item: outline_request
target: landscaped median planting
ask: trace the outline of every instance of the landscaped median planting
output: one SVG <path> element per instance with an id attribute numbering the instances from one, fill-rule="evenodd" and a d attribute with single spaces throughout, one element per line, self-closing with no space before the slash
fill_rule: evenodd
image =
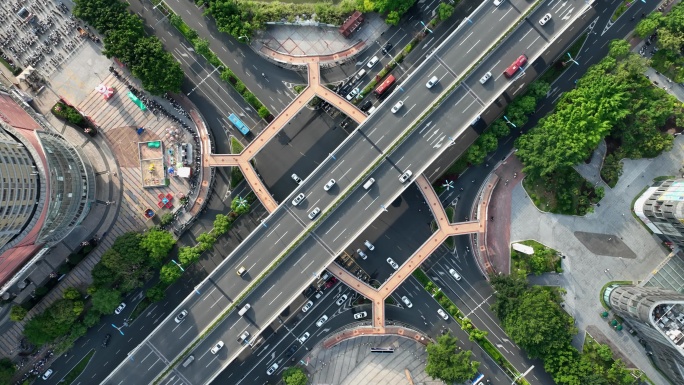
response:
<path id="1" fill-rule="evenodd" d="M 412 274 L 423 286 L 428 293 L 446 310 L 461 327 L 465 331 L 469 334 L 471 340 L 478 343 L 488 355 L 502 367 L 508 374 L 511 378 L 517 378 L 520 374 L 498 350 L 493 344 L 486 339 L 487 332 L 475 328 L 472 323 L 441 290 L 421 269 L 417 269 Z M 515 383 L 529 385 L 525 379 L 518 379 Z"/>
<path id="2" fill-rule="evenodd" d="M 182 19 L 162 3 L 162 7 L 165 13 L 170 14 L 169 19 L 171 23 L 192 45 L 196 52 L 203 56 L 208 62 L 221 71 L 220 75 L 221 79 L 232 86 L 255 109 L 261 118 L 271 122 L 273 115 L 245 85 L 217 56 L 210 48 L 207 40 L 199 37 L 196 31 L 192 30 Z"/>

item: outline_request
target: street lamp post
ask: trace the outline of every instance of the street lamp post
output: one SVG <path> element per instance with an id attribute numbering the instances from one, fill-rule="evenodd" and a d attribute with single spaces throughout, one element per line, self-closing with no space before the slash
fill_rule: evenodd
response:
<path id="1" fill-rule="evenodd" d="M 184 270 L 182 266 L 176 261 L 172 259 L 171 262 L 172 262 L 177 266 L 178 266 L 181 271 L 184 272 Z"/>
<path id="2" fill-rule="evenodd" d="M 120 327 L 118 327 L 114 324 L 112 324 L 110 325 L 119 331 L 121 335 L 124 335 L 124 333 L 121 329 L 125 326 L 127 325 L 125 324 Z"/>
<path id="3" fill-rule="evenodd" d="M 571 54 L 568 52 L 567 51 L 568 58 L 569 56 L 569 61 L 567 62 L 571 62 L 579 66 L 580 65 L 576 60 L 572 58 Z"/>
<path id="4" fill-rule="evenodd" d="M 508 117 L 504 115 L 503 117 L 505 121 L 509 124 L 514 128 L 517 128 L 517 126 L 507 118 Z"/>
<path id="5" fill-rule="evenodd" d="M 425 29 L 426 30 L 430 33 L 433 33 L 433 31 L 429 29 L 425 23 L 421 20 L 420 22 L 423 26 Z"/>

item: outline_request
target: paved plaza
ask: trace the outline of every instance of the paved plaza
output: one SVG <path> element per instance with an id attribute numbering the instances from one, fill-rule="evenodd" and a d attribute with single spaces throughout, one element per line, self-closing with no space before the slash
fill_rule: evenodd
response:
<path id="1" fill-rule="evenodd" d="M 303 360 L 309 364 L 303 367 L 309 373 L 310 383 L 317 384 L 353 385 L 359 384 L 390 385 L 417 384 L 432 385 L 443 384 L 443 382 L 430 378 L 425 372 L 427 353 L 423 344 L 411 338 L 401 337 L 394 335 L 385 336 L 365 336 L 345 340 L 330 348 L 323 348 L 320 344 L 315 348 Z M 370 353 L 370 347 L 391 347 L 396 350 L 391 354 L 376 354 Z"/>
<path id="2" fill-rule="evenodd" d="M 632 214 L 632 201 L 656 177 L 678 175 L 684 153 L 684 139 L 676 137 L 672 151 L 653 159 L 624 160 L 624 171 L 617 185 L 611 189 L 601 181 L 598 172 L 599 157 L 594 157 L 591 164 L 578 167 L 578 171 L 590 182 L 604 187 L 606 194 L 594 212 L 582 217 L 551 214 L 539 211 L 527 196 L 521 185 L 517 185 L 512 191 L 511 202 L 511 242 L 533 239 L 559 251 L 568 257 L 562 261 L 563 274 L 546 274 L 538 277 L 530 276 L 531 284 L 560 285 L 567 291 L 565 298 L 565 308 L 576 320 L 580 332 L 573 343 L 579 348 L 583 342 L 584 332 L 591 328 L 609 337 L 623 356 L 627 356 L 657 384 L 666 384 L 666 380 L 652 367 L 642 346 L 624 330 L 617 333 L 600 315 L 603 309 L 598 299 L 601 288 L 610 281 L 631 281 L 636 284 L 647 278 L 656 267 L 667 257 L 668 252 L 657 237 L 649 233 Z"/>

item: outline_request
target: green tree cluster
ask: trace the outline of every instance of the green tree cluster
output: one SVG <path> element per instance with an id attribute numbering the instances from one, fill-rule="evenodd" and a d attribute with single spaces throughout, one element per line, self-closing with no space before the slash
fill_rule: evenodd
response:
<path id="1" fill-rule="evenodd" d="M 11 308 L 10 313 L 10 318 L 11 320 L 16 322 L 21 321 L 24 319 L 28 312 L 25 308 L 21 306 L 16 305 Z"/>
<path id="2" fill-rule="evenodd" d="M 158 95 L 168 92 L 179 92 L 184 75 L 180 65 L 171 54 L 164 50 L 160 41 L 157 37 L 150 37 L 145 34 L 142 21 L 137 15 L 128 11 L 127 4 L 119 0 L 75 0 L 74 15 L 91 24 L 104 36 L 104 48 L 103 53 L 109 58 L 116 57 L 130 68 L 133 74 L 140 79 L 144 88 L 151 93 Z"/>
<path id="3" fill-rule="evenodd" d="M 647 17 L 641 20 L 636 27 L 635 32 L 643 39 L 657 31 L 658 37 L 655 44 L 660 50 L 652 56 L 652 66 L 678 83 L 684 82 L 684 58 L 681 51 L 684 46 L 684 5 L 681 3 L 677 3 L 667 13 L 655 12 L 650 13 Z"/>
<path id="4" fill-rule="evenodd" d="M 78 307 L 78 301 L 63 299 L 55 302 L 41 314 L 38 315 L 27 322 L 24 329 L 24 335 L 30 342 L 36 345 L 41 345 L 45 343 L 50 342 L 71 332 L 73 328 L 77 326 L 77 321 L 83 309 L 82 305 Z"/>
<path id="5" fill-rule="evenodd" d="M 292 366 L 285 370 L 282 375 L 283 382 L 287 385 L 305 385 L 308 383 L 308 379 L 303 369 L 296 366 Z"/>
<path id="6" fill-rule="evenodd" d="M 0 359 L 0 384 L 10 384 L 11 380 L 14 375 L 16 371 L 15 367 L 11 360 L 5 357 Z"/>
<path id="7" fill-rule="evenodd" d="M 533 358 L 543 359 L 545 369 L 553 378 L 557 385 L 603 384 L 608 385 L 626 385 L 634 383 L 634 379 L 621 360 L 613 360 L 611 350 L 606 346 L 601 346 L 588 352 L 581 353 L 571 345 L 571 339 L 577 332 L 572 318 L 560 306 L 561 296 L 551 289 L 537 286 L 529 287 L 525 276 L 512 276 L 492 275 L 490 280 L 496 292 L 496 300 L 492 307 L 508 335 Z"/>
<path id="8" fill-rule="evenodd" d="M 428 358 L 425 371 L 429 375 L 433 378 L 441 380 L 447 383 L 463 382 L 474 377 L 479 366 L 479 362 L 471 360 L 472 351 L 462 351 L 457 345 L 458 339 L 448 333 L 439 337 L 436 343 L 430 343 L 427 347 Z"/>

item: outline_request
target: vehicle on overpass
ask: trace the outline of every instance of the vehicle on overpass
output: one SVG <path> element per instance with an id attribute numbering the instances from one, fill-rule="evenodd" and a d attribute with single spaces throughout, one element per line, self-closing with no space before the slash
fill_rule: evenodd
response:
<path id="1" fill-rule="evenodd" d="M 392 87 L 396 81 L 396 78 L 392 75 L 390 74 L 374 91 L 377 97 L 379 97 L 383 95 L 386 91 Z"/>
<path id="2" fill-rule="evenodd" d="M 514 76 L 518 71 L 521 68 L 527 63 L 527 56 L 523 54 L 524 55 L 520 55 L 504 72 L 504 75 L 508 78 L 510 78 Z"/>
<path id="3" fill-rule="evenodd" d="M 243 135 L 247 136 L 250 132 L 249 128 L 233 113 L 232 113 L 228 116 L 228 119 Z"/>

